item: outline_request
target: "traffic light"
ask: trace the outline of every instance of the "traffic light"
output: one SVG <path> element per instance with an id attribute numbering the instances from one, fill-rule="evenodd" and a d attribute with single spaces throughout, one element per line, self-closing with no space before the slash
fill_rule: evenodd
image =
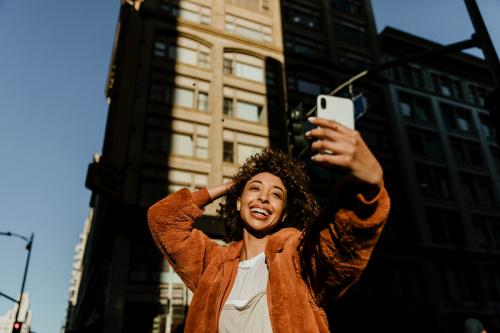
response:
<path id="1" fill-rule="evenodd" d="M 306 128 L 305 123 L 306 121 L 302 103 L 290 110 L 289 114 L 288 125 L 288 131 L 290 146 L 290 150 L 294 156 L 301 156 L 307 149 L 309 145 L 309 142 L 305 136 Z"/>
<path id="2" fill-rule="evenodd" d="M 17 321 L 15 321 L 12 328 L 12 333 L 21 333 L 22 325 L 24 323 Z"/>

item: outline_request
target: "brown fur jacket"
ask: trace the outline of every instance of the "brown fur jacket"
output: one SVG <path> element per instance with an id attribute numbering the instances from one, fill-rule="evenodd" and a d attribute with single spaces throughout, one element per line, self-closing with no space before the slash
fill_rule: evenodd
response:
<path id="1" fill-rule="evenodd" d="M 328 323 L 323 307 L 328 302 L 342 295 L 359 277 L 367 263 L 389 212 L 390 200 L 384 187 L 372 200 L 366 200 L 363 195 L 354 193 L 351 186 L 335 192 L 343 194 L 331 200 L 327 211 L 310 230 L 300 231 L 294 228 L 284 228 L 274 233 L 269 239 L 265 250 L 269 271 L 267 298 L 273 332 L 329 332 Z M 154 240 L 168 261 L 187 286 L 194 294 L 186 320 L 185 332 L 217 332 L 219 315 L 235 280 L 243 241 L 221 246 L 212 241 L 201 231 L 193 228 L 193 222 L 202 216 L 201 208 L 212 201 L 206 188 L 192 193 L 184 188 L 161 200 L 148 210 L 148 221 Z"/>

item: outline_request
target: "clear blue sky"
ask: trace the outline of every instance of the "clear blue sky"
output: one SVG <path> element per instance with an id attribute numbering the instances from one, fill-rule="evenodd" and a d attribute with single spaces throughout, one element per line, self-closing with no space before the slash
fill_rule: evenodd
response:
<path id="1" fill-rule="evenodd" d="M 87 213 L 90 193 L 84 186 L 87 165 L 91 160 L 93 153 L 101 150 L 107 111 L 104 90 L 119 7 L 119 0 L 92 0 L 88 1 L 66 0 L 0 0 L 0 231 L 11 231 L 28 236 L 34 231 L 35 239 L 26 288 L 32 299 L 33 330 L 39 333 L 57 332 L 64 318 L 72 260 Z M 378 31 L 388 25 L 431 40 L 445 44 L 469 38 L 473 30 L 462 0 L 405 0 L 372 0 Z M 23 241 L 17 238 L 0 236 L 0 291 L 14 297 L 18 295 L 27 252 Z M 500 43 L 500 2 L 496 0 L 478 0 L 499 53 Z M 0 316 L 13 306 L 11 302 L 0 296 Z"/>

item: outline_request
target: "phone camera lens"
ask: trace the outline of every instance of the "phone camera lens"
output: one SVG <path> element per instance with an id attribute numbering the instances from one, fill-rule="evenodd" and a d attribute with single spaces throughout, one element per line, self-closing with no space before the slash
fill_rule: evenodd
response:
<path id="1" fill-rule="evenodd" d="M 325 98 L 321 98 L 320 101 L 321 108 L 324 109 L 326 108 L 326 100 Z"/>

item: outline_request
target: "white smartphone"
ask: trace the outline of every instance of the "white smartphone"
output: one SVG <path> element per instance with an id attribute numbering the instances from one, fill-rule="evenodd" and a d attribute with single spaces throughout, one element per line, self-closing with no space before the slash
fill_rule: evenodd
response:
<path id="1" fill-rule="evenodd" d="M 354 105 L 352 100 L 348 98 L 339 97 L 327 95 L 318 95 L 317 100 L 317 117 L 336 121 L 337 122 L 346 127 L 354 130 L 354 125 L 355 121 L 354 114 Z"/>

